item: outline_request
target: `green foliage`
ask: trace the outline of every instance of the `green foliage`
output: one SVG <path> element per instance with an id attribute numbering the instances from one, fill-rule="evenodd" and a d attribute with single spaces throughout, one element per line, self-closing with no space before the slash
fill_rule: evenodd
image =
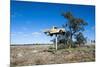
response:
<path id="1" fill-rule="evenodd" d="M 69 47 L 73 46 L 73 42 L 74 44 L 73 40 L 75 36 L 77 33 L 81 32 L 85 30 L 84 28 L 87 24 L 88 26 L 87 21 L 86 23 L 83 19 L 74 17 L 71 12 L 66 12 L 61 15 L 68 21 L 62 26 L 64 27 L 66 31 L 65 36 L 65 40 L 68 45 L 69 43 Z M 77 37 L 75 38 L 79 44 L 81 41 L 82 43 L 85 42 L 85 39 L 83 35 L 79 36 L 81 37 Z M 78 34 L 78 35 L 79 35 L 80 34 Z"/>
<path id="2" fill-rule="evenodd" d="M 58 44 L 58 49 L 65 49 L 67 46 L 64 44 Z"/>
<path id="3" fill-rule="evenodd" d="M 49 46 L 49 49 L 56 49 L 52 46 Z"/>
<path id="4" fill-rule="evenodd" d="M 80 44 L 85 44 L 86 43 L 86 39 L 80 31 L 76 36 L 76 38 L 75 36 L 76 41 L 79 45 L 80 47 Z"/>

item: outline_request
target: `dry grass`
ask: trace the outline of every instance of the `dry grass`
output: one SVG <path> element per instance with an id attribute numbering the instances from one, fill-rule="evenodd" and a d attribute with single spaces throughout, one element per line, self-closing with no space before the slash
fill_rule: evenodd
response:
<path id="1" fill-rule="evenodd" d="M 55 50 L 50 48 L 49 50 L 49 46 L 37 45 L 39 46 L 11 46 L 11 53 L 10 55 L 11 59 L 10 57 L 11 65 L 12 67 L 17 66 L 36 65 L 51 64 L 57 64 L 66 63 L 81 62 L 88 62 L 95 61 L 95 47 L 93 46 L 84 47 L 76 48 L 63 49 L 56 51 Z"/>

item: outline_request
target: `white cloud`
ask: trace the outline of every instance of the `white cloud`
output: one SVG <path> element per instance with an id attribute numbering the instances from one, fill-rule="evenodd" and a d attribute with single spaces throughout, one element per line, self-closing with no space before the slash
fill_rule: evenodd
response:
<path id="1" fill-rule="evenodd" d="M 17 32 L 18 34 L 22 34 L 24 32 Z"/>
<path id="2" fill-rule="evenodd" d="M 13 36 L 19 35 L 24 33 L 22 32 L 14 32 L 10 33 L 12 37 Z"/>
<path id="3" fill-rule="evenodd" d="M 23 36 L 29 36 L 27 34 L 23 34 Z"/>
<path id="4" fill-rule="evenodd" d="M 32 35 L 36 36 L 40 36 L 42 34 L 39 32 L 33 32 Z"/>

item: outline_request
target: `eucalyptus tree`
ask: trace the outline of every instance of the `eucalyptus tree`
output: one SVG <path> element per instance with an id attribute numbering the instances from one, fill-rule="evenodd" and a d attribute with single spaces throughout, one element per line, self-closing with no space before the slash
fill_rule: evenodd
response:
<path id="1" fill-rule="evenodd" d="M 75 34 L 76 34 L 85 30 L 84 28 L 87 24 L 88 26 L 87 21 L 86 23 L 83 19 L 79 18 L 78 18 L 71 14 L 73 13 L 70 12 L 65 12 L 61 14 L 63 15 L 62 16 L 68 21 L 62 26 L 65 28 L 66 32 L 66 36 L 65 36 L 69 44 L 69 48 L 70 47 L 73 45 L 73 41 Z"/>
<path id="2" fill-rule="evenodd" d="M 75 37 L 77 43 L 79 47 L 80 45 L 81 47 L 81 45 L 86 43 L 86 39 L 82 33 L 80 31 Z"/>

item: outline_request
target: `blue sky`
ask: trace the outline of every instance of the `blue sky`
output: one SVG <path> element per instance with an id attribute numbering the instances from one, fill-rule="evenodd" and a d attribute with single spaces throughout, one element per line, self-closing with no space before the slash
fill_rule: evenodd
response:
<path id="1" fill-rule="evenodd" d="M 11 1 L 11 44 L 26 44 L 31 43 L 29 44 L 34 43 L 51 43 L 50 40 L 55 37 L 52 37 L 48 36 L 43 33 L 43 30 L 46 29 L 53 27 L 51 26 L 56 26 L 61 27 L 64 23 L 65 25 L 66 20 L 62 15 L 61 17 L 61 13 L 68 11 L 72 12 L 72 13 L 75 17 L 84 19 L 87 23 L 88 21 L 88 25 L 85 29 L 87 30 L 84 33 L 84 34 L 88 39 L 93 40 L 95 39 L 95 8 L 94 6 L 80 5 L 65 4 L 49 3 L 45 3 L 35 2 L 31 2 L 15 1 Z"/>

